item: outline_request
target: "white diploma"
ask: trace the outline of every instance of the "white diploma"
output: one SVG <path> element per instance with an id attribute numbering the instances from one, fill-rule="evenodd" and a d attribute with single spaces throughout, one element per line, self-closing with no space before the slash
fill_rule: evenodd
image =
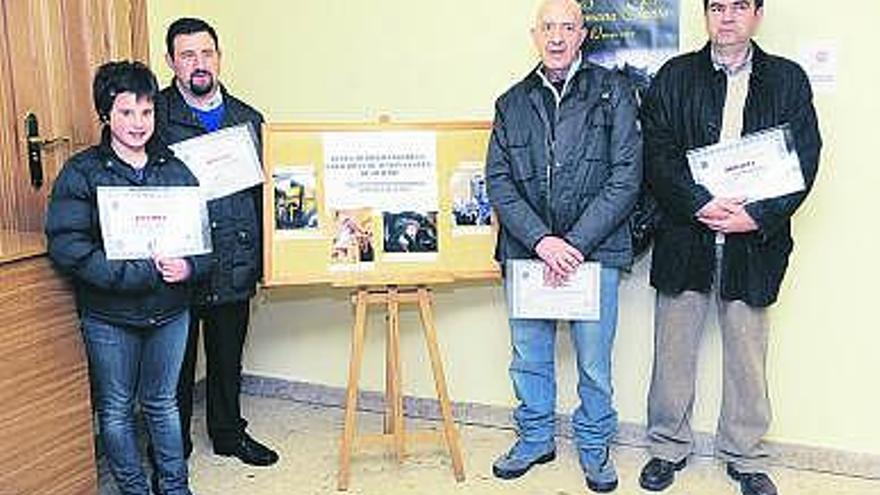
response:
<path id="1" fill-rule="evenodd" d="M 114 260 L 147 259 L 154 255 L 178 257 L 211 253 L 211 242 L 207 206 L 197 187 L 97 187 L 97 200 L 104 247 L 107 259 Z"/>
<path id="2" fill-rule="evenodd" d="M 263 174 L 252 131 L 247 124 L 223 129 L 183 141 L 170 146 L 178 158 L 182 160 L 197 178 L 206 200 L 210 200 L 226 196 L 263 182 Z"/>
<path id="3" fill-rule="evenodd" d="M 555 287 L 546 284 L 544 277 L 545 264 L 537 260 L 509 260 L 507 264 L 508 292 L 508 303 L 511 318 L 532 319 L 581 320 L 597 321 L 600 316 L 600 264 L 593 262 L 582 263 L 574 274 L 563 285 Z"/>
<path id="4" fill-rule="evenodd" d="M 788 125 L 774 128 L 716 144 L 688 151 L 686 155 L 692 175 L 695 181 L 707 188 L 714 197 L 735 198 L 745 198 L 747 203 L 777 197 L 804 190 L 805 184 L 798 157 L 791 143 Z"/>

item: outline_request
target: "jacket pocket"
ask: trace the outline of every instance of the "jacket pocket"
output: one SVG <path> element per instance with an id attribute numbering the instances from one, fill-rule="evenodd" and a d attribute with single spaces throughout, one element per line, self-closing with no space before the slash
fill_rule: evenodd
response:
<path id="1" fill-rule="evenodd" d="M 580 182 L 582 188 L 594 194 L 600 190 L 610 174 L 610 162 L 609 149 L 611 126 L 607 116 L 607 112 L 601 111 L 601 106 L 591 113 L 586 123 L 581 152 L 579 159 L 583 171 L 583 175 Z"/>
<path id="2" fill-rule="evenodd" d="M 256 271 L 258 262 L 257 257 L 260 253 L 257 252 L 255 237 L 253 233 L 247 230 L 239 230 L 236 234 L 235 245 L 233 254 L 232 273 L 232 284 L 235 289 L 248 289 L 256 282 Z"/>
<path id="3" fill-rule="evenodd" d="M 508 132 L 508 150 L 510 158 L 511 173 L 515 181 L 525 181 L 534 177 L 535 173 L 534 167 L 530 157 L 530 148 L 529 150 L 530 137 L 528 131 L 517 131 L 513 130 Z"/>
<path id="4" fill-rule="evenodd" d="M 775 236 L 765 242 L 752 242 L 746 245 L 747 257 L 744 263 L 747 263 L 749 276 L 749 287 L 753 294 L 760 294 L 762 299 L 768 298 L 775 299 L 788 266 L 789 257 L 793 249 L 793 242 L 790 233 L 786 232 Z"/>

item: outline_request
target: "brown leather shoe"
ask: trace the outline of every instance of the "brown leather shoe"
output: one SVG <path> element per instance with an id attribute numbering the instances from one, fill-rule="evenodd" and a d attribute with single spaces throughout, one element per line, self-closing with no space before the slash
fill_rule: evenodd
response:
<path id="1" fill-rule="evenodd" d="M 744 495 L 778 495 L 777 488 L 767 474 L 762 472 L 742 472 L 737 470 L 732 464 L 727 463 L 727 474 L 734 480 L 740 483 L 741 493 Z"/>

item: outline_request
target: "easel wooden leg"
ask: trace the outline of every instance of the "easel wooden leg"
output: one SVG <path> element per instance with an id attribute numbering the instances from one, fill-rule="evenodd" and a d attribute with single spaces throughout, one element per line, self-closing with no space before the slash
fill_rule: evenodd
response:
<path id="1" fill-rule="evenodd" d="M 429 291 L 424 287 L 418 287 L 418 300 L 421 320 L 423 325 L 434 378 L 436 391 L 440 403 L 445 439 L 450 452 L 455 479 L 459 482 L 464 481 L 465 477 L 459 436 L 453 418 L 450 399 L 448 393 L 437 339 L 437 335 L 432 316 Z"/>
<path id="2" fill-rule="evenodd" d="M 386 336 L 385 369 L 385 413 L 383 419 L 384 434 L 394 434 L 395 403 L 392 399 L 394 396 L 394 387 L 395 383 L 394 378 L 394 356 L 392 328 L 390 318 L 390 313 L 386 315 L 386 325 L 387 323 Z"/>
<path id="3" fill-rule="evenodd" d="M 392 429 L 394 448 L 398 462 L 402 462 L 405 452 L 404 439 L 405 441 L 402 383 L 401 374 L 399 309 L 398 288 L 390 287 L 388 291 L 387 309 L 388 313 L 388 338 L 389 342 L 388 349 L 391 355 L 387 358 L 391 365 L 391 394 L 386 395 L 386 400 L 391 404 L 392 418 Z"/>
<path id="4" fill-rule="evenodd" d="M 367 307 L 367 289 L 359 289 L 356 298 L 355 322 L 353 327 L 351 352 L 343 433 L 340 451 L 340 466 L 338 476 L 338 490 L 343 491 L 347 490 L 350 477 L 350 467 L 352 444 L 355 436 L 358 386 L 363 354 Z"/>

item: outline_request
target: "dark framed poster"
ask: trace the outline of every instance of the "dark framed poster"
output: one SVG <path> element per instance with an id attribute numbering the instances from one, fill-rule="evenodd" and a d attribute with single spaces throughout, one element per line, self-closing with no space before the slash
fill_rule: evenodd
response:
<path id="1" fill-rule="evenodd" d="M 590 60 L 605 67 L 618 69 L 628 76 L 637 89 L 647 88 L 651 77 L 664 62 L 679 52 L 679 0 L 581 0 L 587 31 L 584 47 Z"/>

